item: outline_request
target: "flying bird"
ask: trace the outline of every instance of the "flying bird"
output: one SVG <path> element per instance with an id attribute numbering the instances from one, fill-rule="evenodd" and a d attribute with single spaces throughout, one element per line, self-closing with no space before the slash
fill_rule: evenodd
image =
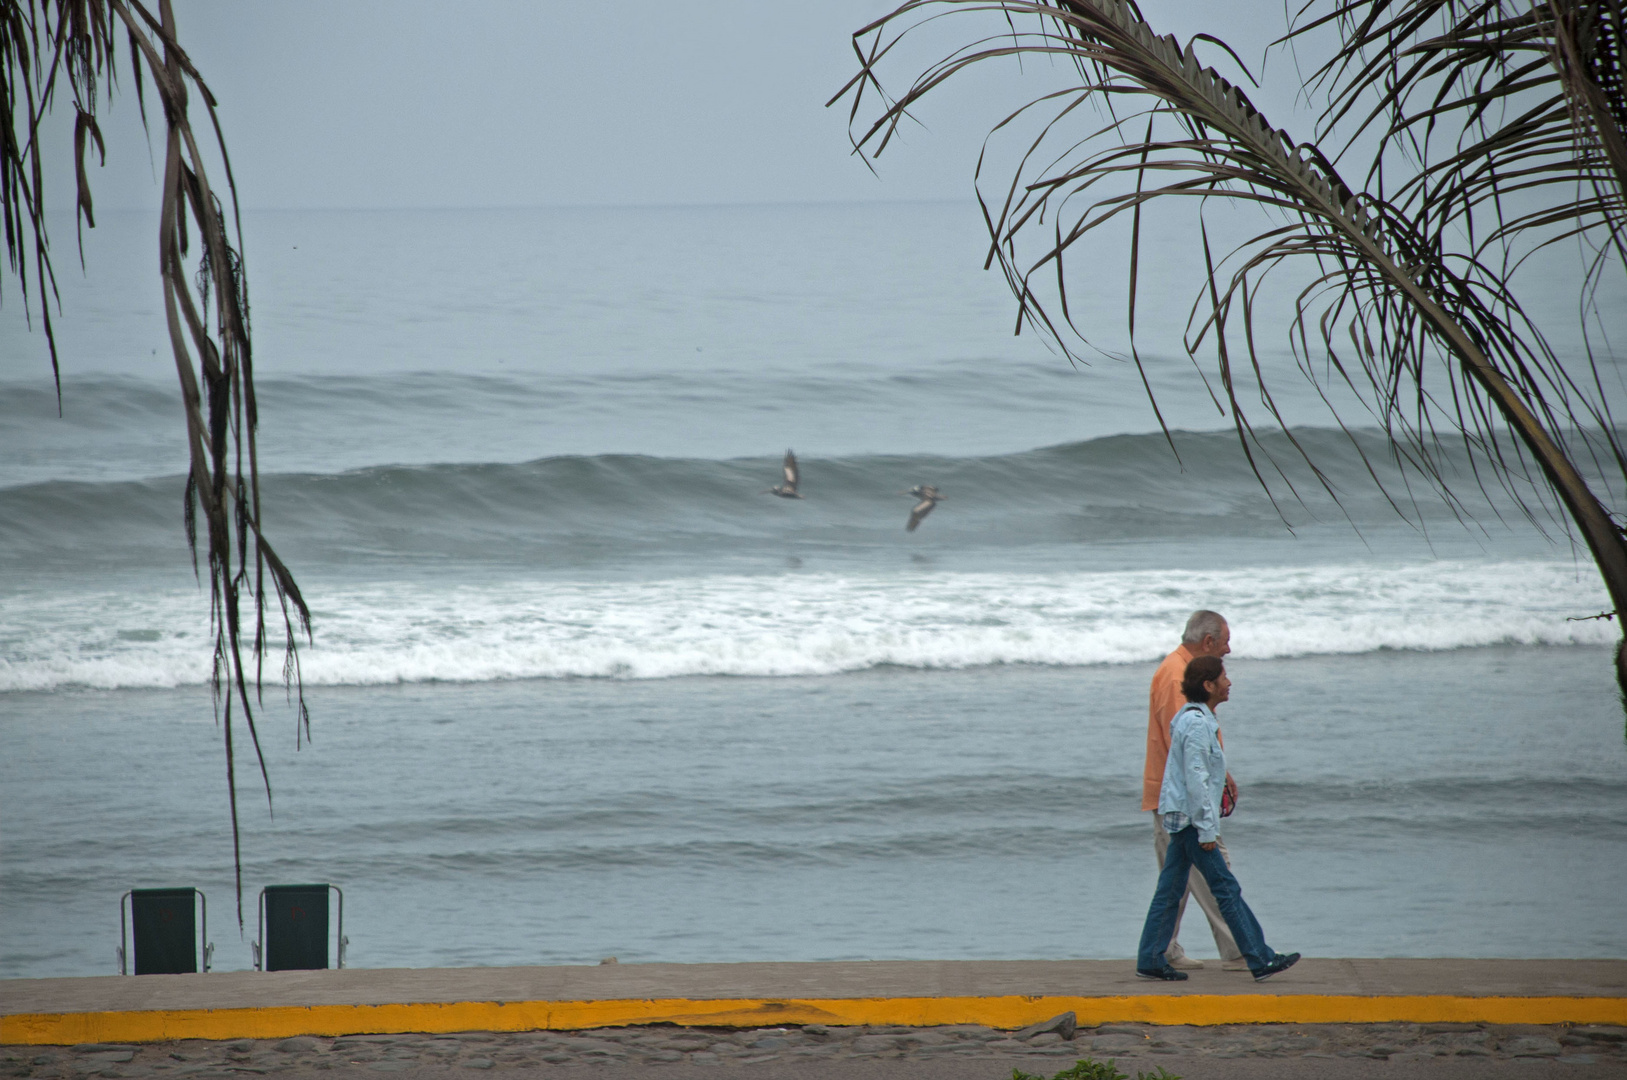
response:
<path id="1" fill-rule="evenodd" d="M 933 509 L 938 502 L 945 501 L 945 497 L 939 494 L 935 486 L 927 485 L 918 485 L 905 493 L 920 500 L 912 509 L 906 527 L 909 532 L 915 531 L 919 524 Z"/>
<path id="2" fill-rule="evenodd" d="M 787 449 L 782 467 L 784 478 L 784 484 L 768 488 L 764 493 L 769 493 L 783 498 L 794 499 L 800 499 L 804 497 L 798 493 L 799 471 L 797 460 L 792 450 Z"/>

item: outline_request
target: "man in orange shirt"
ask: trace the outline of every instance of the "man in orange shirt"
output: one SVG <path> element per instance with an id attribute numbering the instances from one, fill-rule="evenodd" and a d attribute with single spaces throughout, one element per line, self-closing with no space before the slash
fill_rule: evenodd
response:
<path id="1" fill-rule="evenodd" d="M 1153 812 L 1155 854 L 1161 870 L 1170 838 L 1157 810 L 1170 744 L 1170 723 L 1185 702 L 1180 683 L 1189 662 L 1199 656 L 1223 657 L 1230 652 L 1229 627 L 1225 619 L 1214 611 L 1200 610 L 1191 614 L 1184 631 L 1181 645 L 1166 657 L 1152 678 L 1149 697 L 1149 723 L 1141 810 Z M 1175 931 L 1165 957 L 1174 968 L 1202 968 L 1203 961 L 1186 956 L 1177 939 L 1187 897 L 1195 897 L 1208 920 L 1225 970 L 1248 970 L 1247 965 L 1202 875 L 1191 875 L 1176 918 Z M 1235 798 L 1235 784 L 1228 773 L 1225 784 Z M 1219 842 L 1220 853 L 1231 866 L 1224 842 Z"/>

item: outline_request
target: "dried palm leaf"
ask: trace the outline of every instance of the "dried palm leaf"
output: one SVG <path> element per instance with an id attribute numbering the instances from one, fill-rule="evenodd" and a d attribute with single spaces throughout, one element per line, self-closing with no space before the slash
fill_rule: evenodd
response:
<path id="1" fill-rule="evenodd" d="M 1203 288 L 1188 325 L 1187 350 L 1213 349 L 1225 405 L 1247 458 L 1268 491 L 1267 471 L 1288 478 L 1270 459 L 1238 394 L 1240 375 L 1256 382 L 1264 414 L 1282 430 L 1330 495 L 1339 497 L 1290 431 L 1269 388 L 1274 378 L 1256 347 L 1255 304 L 1273 270 L 1292 264 L 1308 274 L 1296 291 L 1289 336 L 1299 373 L 1311 380 L 1343 426 L 1334 391 L 1355 393 L 1385 434 L 1398 464 L 1423 476 L 1461 513 L 1443 450 L 1459 442 L 1537 519 L 1512 481 L 1532 477 L 1532 465 L 1587 543 L 1617 610 L 1627 612 L 1627 542 L 1572 459 L 1598 445 L 1617 471 L 1627 472 L 1601 393 L 1573 378 L 1519 305 L 1506 263 L 1487 258 L 1484 243 L 1450 246 L 1425 194 L 1432 175 L 1421 167 L 1397 199 L 1347 183 L 1330 155 L 1272 125 L 1241 90 L 1198 59 L 1196 46 L 1222 44 L 1204 34 L 1185 44 L 1157 35 L 1128 0 L 914 0 L 853 35 L 860 70 L 835 99 L 851 94 L 854 121 L 867 89 L 881 93 L 879 117 L 854 131 L 855 150 L 878 155 L 924 95 L 973 64 L 1007 56 L 1062 58 L 1078 72 L 1079 83 L 1028 103 L 995 126 L 995 133 L 1048 109 L 1000 198 L 985 197 L 979 160 L 979 197 L 991 237 L 989 264 L 998 264 L 1018 301 L 1017 329 L 1032 326 L 1065 351 L 1088 339 L 1068 307 L 1067 254 L 1121 214 L 1131 216 L 1129 303 L 1132 360 L 1141 365 L 1133 334 L 1141 211 L 1152 201 L 1179 198 L 1252 204 L 1269 212 L 1272 227 L 1217 257 L 1205 227 Z M 1007 31 L 979 39 L 927 67 L 897 99 L 885 94 L 878 66 L 916 29 L 952 10 L 997 14 Z M 1463 186 L 1471 200 L 1484 182 L 1465 163 Z M 1503 223 L 1503 240 L 1538 225 L 1530 219 Z M 1617 676 L 1627 690 L 1627 653 L 1617 650 Z M 1614 240 L 1620 227 L 1600 209 L 1600 227 Z M 1100 124 L 1082 125 L 1086 104 L 1097 106 Z M 1038 253 L 1025 258 L 1023 242 L 1038 242 Z"/>
<path id="2" fill-rule="evenodd" d="M 263 690 L 263 664 L 270 648 L 265 613 L 273 596 L 282 619 L 282 678 L 295 703 L 297 742 L 310 734 L 299 669 L 297 634 L 310 635 L 309 611 L 293 577 L 261 532 L 249 303 L 236 190 L 213 96 L 177 40 L 171 2 L 160 0 L 156 17 L 138 0 L 0 0 L 0 195 L 9 261 L 27 306 L 29 288 L 34 287 L 60 396 L 60 372 L 50 306 L 56 295 L 47 228 L 39 132 L 64 81 L 74 103 L 78 222 L 94 227 L 93 204 L 84 160 L 90 143 L 104 147 L 96 116 L 99 80 L 112 96 L 119 30 L 123 30 L 142 117 L 146 121 L 144 80 L 151 79 L 164 114 L 165 166 L 160 199 L 159 263 L 170 342 L 182 392 L 190 460 L 183 508 L 187 535 L 197 569 L 197 513 L 201 507 L 210 579 L 213 640 L 212 687 L 224 738 L 239 922 L 242 926 L 242 866 L 234 736 L 235 713 L 240 709 L 270 806 L 271 787 L 254 714 Z M 207 168 L 206 147 L 217 153 L 224 169 L 231 219 Z M 188 110 L 194 91 L 205 107 L 211 131 L 201 147 Z M 187 274 L 192 239 L 197 243 L 194 274 Z"/>
<path id="3" fill-rule="evenodd" d="M 1360 116 L 1352 136 L 1378 126 L 1383 146 L 1411 155 L 1422 166 L 1395 200 L 1425 203 L 1440 222 L 1456 220 L 1473 229 L 1476 210 L 1499 220 L 1483 244 L 1526 228 L 1546 228 L 1545 218 L 1559 213 L 1615 250 L 1627 211 L 1627 113 L 1627 13 L 1620 2 L 1476 0 L 1338 0 L 1324 13 L 1307 4 L 1287 42 L 1336 27 L 1344 43 L 1339 54 L 1318 68 L 1310 85 L 1327 91 L 1330 101 L 1322 119 L 1325 132 L 1347 117 Z M 1517 191 L 1541 197 L 1545 205 L 1504 220 L 1499 199 Z"/>
<path id="4" fill-rule="evenodd" d="M 1390 197 L 1442 241 L 1456 229 L 1473 238 L 1484 259 L 1500 256 L 1511 265 L 1550 244 L 1573 240 L 1591 255 L 1582 283 L 1583 310 L 1597 322 L 1596 291 L 1603 277 L 1618 281 L 1627 264 L 1623 235 L 1627 214 L 1627 13 L 1619 1 L 1539 0 L 1531 3 L 1508 0 L 1341 0 L 1300 9 L 1300 22 L 1285 40 L 1293 43 L 1337 29 L 1344 45 L 1310 80 L 1329 97 L 1321 127 L 1328 132 L 1345 120 L 1351 138 L 1377 131 L 1368 182 L 1381 179 L 1381 164 L 1392 150 L 1418 166 Z"/>

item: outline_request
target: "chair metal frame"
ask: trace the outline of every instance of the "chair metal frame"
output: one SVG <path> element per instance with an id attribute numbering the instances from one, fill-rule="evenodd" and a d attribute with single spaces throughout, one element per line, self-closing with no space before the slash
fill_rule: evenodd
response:
<path id="1" fill-rule="evenodd" d="M 266 894 L 269 887 L 262 887 L 257 900 L 257 914 L 258 918 L 257 939 L 250 943 L 254 970 L 258 971 L 263 970 L 266 914 Z M 337 959 L 336 970 L 345 968 L 346 950 L 349 943 L 348 937 L 343 934 L 343 892 L 339 886 L 328 883 L 325 887 L 337 895 Z"/>
<path id="2" fill-rule="evenodd" d="M 134 958 L 128 947 L 128 933 L 126 915 L 126 902 L 131 900 L 136 890 L 129 890 L 120 897 L 120 910 L 121 940 L 116 952 L 120 976 L 129 974 L 128 968 L 134 968 Z M 199 937 L 203 943 L 203 955 L 200 973 L 210 973 L 212 966 L 212 958 L 215 948 L 214 944 L 208 940 L 207 927 L 207 903 L 206 896 L 202 890 L 193 888 L 194 893 L 201 907 L 201 917 L 199 929 Z M 130 904 L 131 912 L 130 921 L 133 921 L 133 903 Z"/>

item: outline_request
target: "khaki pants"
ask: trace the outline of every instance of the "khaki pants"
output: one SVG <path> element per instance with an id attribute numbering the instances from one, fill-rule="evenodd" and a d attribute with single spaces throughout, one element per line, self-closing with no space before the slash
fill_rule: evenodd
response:
<path id="1" fill-rule="evenodd" d="M 1189 875 L 1187 891 L 1182 898 L 1170 944 L 1165 955 L 1171 963 L 1185 954 L 1178 940 L 1180 924 L 1188 897 L 1196 898 L 1201 909 L 1207 918 L 1219 952 L 1224 961 L 1241 961 L 1242 955 L 1208 887 L 1201 874 L 1194 872 Z M 1158 865 L 1161 871 L 1170 840 L 1161 815 L 1153 811 L 1155 851 Z M 1217 845 L 1229 869 L 1231 864 L 1224 842 L 1217 837 Z"/>

